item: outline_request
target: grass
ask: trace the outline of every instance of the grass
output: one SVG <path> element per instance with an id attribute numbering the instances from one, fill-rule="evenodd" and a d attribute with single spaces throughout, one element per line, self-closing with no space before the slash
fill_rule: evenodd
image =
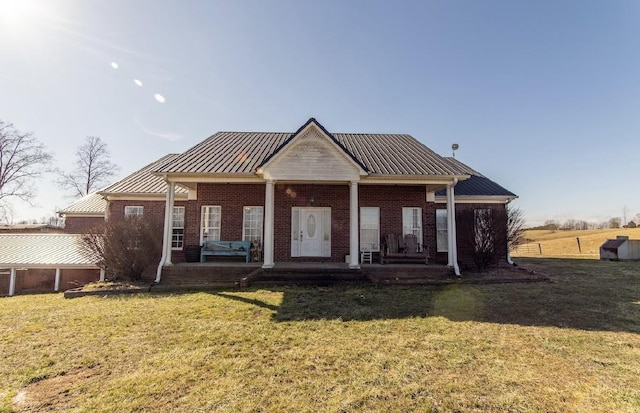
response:
<path id="1" fill-rule="evenodd" d="M 522 265 L 550 275 L 551 283 L 434 287 L 388 288 L 360 287 L 301 288 L 80 298 L 66 301 L 60 294 L 21 296 L 0 299 L 0 411 L 91 411 L 288 412 L 415 411 L 562 412 L 602 411 L 631 412 L 640 410 L 640 276 L 637 264 L 580 260 L 526 259 Z"/>
<path id="2" fill-rule="evenodd" d="M 640 239 L 640 228 L 628 229 L 614 229 L 578 230 L 563 231 L 565 230 L 528 230 L 524 232 L 524 237 L 529 242 L 519 247 L 511 254 L 516 257 L 539 256 L 538 242 L 542 250 L 542 256 L 546 257 L 567 258 L 576 258 L 599 259 L 599 247 L 608 239 L 614 239 L 618 235 L 624 235 L 628 236 L 632 239 Z M 577 237 L 580 239 L 580 250 L 578 247 Z"/>

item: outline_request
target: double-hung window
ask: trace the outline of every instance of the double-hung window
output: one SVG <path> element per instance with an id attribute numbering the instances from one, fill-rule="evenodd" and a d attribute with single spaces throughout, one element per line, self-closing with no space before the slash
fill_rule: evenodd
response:
<path id="1" fill-rule="evenodd" d="M 243 241 L 257 241 L 262 245 L 263 217 L 263 206 L 245 206 L 243 210 Z"/>
<path id="2" fill-rule="evenodd" d="M 142 216 L 144 211 L 144 207 L 142 206 L 125 206 L 124 209 L 124 217 L 127 218 L 136 217 L 140 217 Z"/>
<path id="3" fill-rule="evenodd" d="M 360 207 L 360 251 L 380 251 L 380 243 L 379 245 L 380 235 L 379 208 L 377 207 Z"/>
<path id="4" fill-rule="evenodd" d="M 209 240 L 218 241 L 220 240 L 221 222 L 221 206 L 202 206 L 201 211 L 201 244 Z"/>
<path id="5" fill-rule="evenodd" d="M 447 209 L 436 209 L 436 242 L 437 252 L 448 252 L 448 236 L 447 213 Z"/>
<path id="6" fill-rule="evenodd" d="M 174 206 L 173 210 L 173 214 L 172 243 L 172 249 L 182 249 L 184 245 L 184 233 L 185 211 L 185 206 Z"/>
<path id="7" fill-rule="evenodd" d="M 403 236 L 410 234 L 415 235 L 418 244 L 420 249 L 424 248 L 423 247 L 422 218 L 422 208 L 418 207 L 402 207 L 403 227 Z"/>

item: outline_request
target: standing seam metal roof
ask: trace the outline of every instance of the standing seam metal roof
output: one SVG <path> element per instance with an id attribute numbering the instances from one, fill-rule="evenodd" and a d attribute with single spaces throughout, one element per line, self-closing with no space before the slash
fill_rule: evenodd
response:
<path id="1" fill-rule="evenodd" d="M 267 132 L 219 132 L 155 169 L 159 173 L 255 173 L 256 169 L 282 148 L 283 144 L 295 134 Z M 459 171 L 453 167 L 443 158 L 409 135 L 401 134 L 356 134 L 336 133 L 331 134 L 338 144 L 370 173 L 384 175 L 430 175 L 441 176 L 460 175 Z"/>
<path id="2" fill-rule="evenodd" d="M 42 266 L 47 265 L 78 265 L 83 266 L 92 265 L 99 260 L 90 257 L 84 250 L 82 244 L 82 236 L 78 234 L 0 234 L 0 267 L 9 265 L 21 265 L 25 266 L 34 265 Z"/>
<path id="3" fill-rule="evenodd" d="M 171 161 L 180 155 L 174 154 L 169 154 L 142 168 L 119 181 L 107 187 L 98 193 L 124 193 L 147 194 L 166 194 L 167 188 L 166 184 L 162 177 L 152 175 L 154 170 Z M 176 193 L 188 193 L 187 189 L 176 185 Z"/>
<path id="4" fill-rule="evenodd" d="M 106 200 L 102 196 L 97 193 L 92 193 L 81 198 L 70 205 L 57 212 L 63 214 L 100 214 L 105 212 L 107 204 Z"/>
<path id="5" fill-rule="evenodd" d="M 494 196 L 517 197 L 516 195 L 463 163 L 454 158 L 448 157 L 444 160 L 449 163 L 453 168 L 457 169 L 459 174 L 463 174 L 470 175 L 470 178 L 459 182 L 455 187 L 455 196 Z M 440 190 L 435 192 L 437 196 L 445 196 L 446 190 Z"/>

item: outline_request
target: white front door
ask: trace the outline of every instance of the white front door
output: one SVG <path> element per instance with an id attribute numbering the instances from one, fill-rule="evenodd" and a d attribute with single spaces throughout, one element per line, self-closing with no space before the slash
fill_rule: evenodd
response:
<path id="1" fill-rule="evenodd" d="M 318 208 L 301 208 L 300 219 L 300 255 L 309 257 L 318 256 L 322 256 L 323 227 L 322 216 L 322 209 Z"/>
<path id="2" fill-rule="evenodd" d="M 331 257 L 331 208 L 323 207 L 292 207 L 291 244 L 291 257 Z"/>

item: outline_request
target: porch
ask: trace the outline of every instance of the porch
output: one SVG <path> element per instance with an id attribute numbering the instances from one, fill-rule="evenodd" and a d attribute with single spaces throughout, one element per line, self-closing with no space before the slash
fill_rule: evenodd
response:
<path id="1" fill-rule="evenodd" d="M 287 262 L 279 263 L 271 268 L 264 268 L 262 262 L 208 262 L 204 263 L 181 263 L 163 267 L 162 278 L 158 286 L 162 288 L 207 289 L 258 286 L 299 285 L 330 285 L 344 283 L 371 283 L 380 285 L 417 284 L 446 284 L 456 279 L 453 269 L 445 265 L 433 264 L 361 264 L 361 269 L 350 269 L 348 263 L 323 262 L 309 262 L 303 263 Z"/>

